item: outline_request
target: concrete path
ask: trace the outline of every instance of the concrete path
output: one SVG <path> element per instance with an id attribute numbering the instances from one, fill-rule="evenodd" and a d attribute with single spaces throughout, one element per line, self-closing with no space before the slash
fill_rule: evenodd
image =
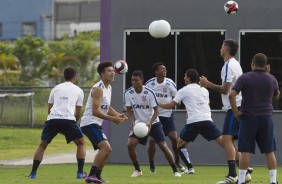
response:
<path id="1" fill-rule="evenodd" d="M 76 157 L 76 153 L 74 152 L 72 153 L 63 153 L 59 154 L 45 155 L 41 164 L 56 164 L 73 163 L 77 163 Z M 33 161 L 33 158 L 22 158 L 24 159 L 6 160 L 0 160 L 0 165 L 31 165 Z M 86 155 L 85 163 L 92 163 L 97 151 L 91 150 L 87 150 Z"/>

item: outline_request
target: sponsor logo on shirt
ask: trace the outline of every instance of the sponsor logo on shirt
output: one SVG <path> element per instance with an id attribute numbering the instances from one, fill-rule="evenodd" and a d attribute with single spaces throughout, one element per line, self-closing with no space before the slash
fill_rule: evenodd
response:
<path id="1" fill-rule="evenodd" d="M 169 95 L 158 93 L 156 93 L 156 97 L 167 98 L 168 96 Z"/>
<path id="2" fill-rule="evenodd" d="M 101 109 L 105 109 L 104 110 L 108 109 L 108 105 L 101 105 Z"/>
<path id="3" fill-rule="evenodd" d="M 134 109 L 149 109 L 150 108 L 149 105 L 145 105 L 135 104 L 132 106 Z"/>

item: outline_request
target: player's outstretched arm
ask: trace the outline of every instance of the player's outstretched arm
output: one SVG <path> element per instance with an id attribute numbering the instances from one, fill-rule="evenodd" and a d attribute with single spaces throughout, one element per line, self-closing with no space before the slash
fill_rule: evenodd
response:
<path id="1" fill-rule="evenodd" d="M 228 94 L 231 88 L 231 83 L 229 82 L 225 82 L 221 85 L 217 85 L 209 81 L 205 76 L 201 76 L 200 79 L 200 84 L 202 87 L 209 88 L 219 93 L 226 95 Z"/>
<path id="2" fill-rule="evenodd" d="M 175 107 L 178 103 L 176 103 L 176 102 L 172 100 L 170 103 L 164 103 L 158 102 L 158 105 L 163 108 L 166 109 L 171 109 Z"/>

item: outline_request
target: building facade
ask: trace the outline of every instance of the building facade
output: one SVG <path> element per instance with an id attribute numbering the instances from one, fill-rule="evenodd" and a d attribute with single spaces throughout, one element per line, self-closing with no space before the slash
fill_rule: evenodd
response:
<path id="1" fill-rule="evenodd" d="M 26 0 L 0 0 L 0 40 L 13 40 L 17 38 L 22 37 L 28 34 L 47 40 L 58 38 L 64 35 L 74 36 L 77 33 L 81 31 L 100 30 L 100 0 Z"/>

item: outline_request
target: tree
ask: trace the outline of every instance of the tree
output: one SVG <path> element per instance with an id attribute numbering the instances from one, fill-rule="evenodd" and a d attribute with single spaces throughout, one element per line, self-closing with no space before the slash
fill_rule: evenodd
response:
<path id="1" fill-rule="evenodd" d="M 1 53 L 0 51 L 0 84 L 4 86 L 11 86 L 18 83 L 18 76 L 20 73 L 19 66 L 19 62 L 18 58 L 14 56 L 10 53 L 7 54 L 3 52 Z"/>
<path id="2" fill-rule="evenodd" d="M 24 81 L 26 85 L 35 85 L 40 83 L 41 81 L 40 79 L 43 77 L 40 69 L 42 65 L 46 62 L 46 57 L 48 56 L 49 52 L 49 48 L 45 45 L 45 41 L 40 38 L 34 38 L 30 35 L 27 36 L 23 38 L 18 38 L 15 43 L 15 46 L 13 50 L 15 56 L 17 56 L 19 60 L 21 65 L 21 69 L 20 80 Z"/>

